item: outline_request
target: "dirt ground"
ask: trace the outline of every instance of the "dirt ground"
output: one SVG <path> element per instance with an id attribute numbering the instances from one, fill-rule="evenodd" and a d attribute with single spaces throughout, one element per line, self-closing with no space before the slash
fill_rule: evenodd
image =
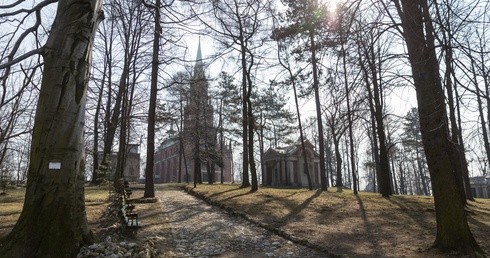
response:
<path id="1" fill-rule="evenodd" d="M 244 216 L 266 227 L 277 231 L 301 242 L 307 241 L 311 245 L 327 249 L 331 253 L 343 256 L 368 257 L 424 257 L 443 256 L 428 249 L 435 238 L 435 214 L 432 197 L 414 196 L 394 196 L 388 199 L 382 198 L 378 194 L 362 193 L 356 197 L 349 191 L 337 192 L 332 188 L 328 192 L 310 191 L 303 189 L 287 189 L 259 188 L 258 192 L 250 194 L 247 189 L 241 189 L 236 185 L 220 185 L 200 185 L 194 190 L 191 185 L 185 186 L 206 200 L 239 216 Z M 136 210 L 144 226 L 140 229 L 135 237 L 120 236 L 120 226 L 116 218 L 107 215 L 109 190 L 105 188 L 87 187 L 86 192 L 86 204 L 89 223 L 94 233 L 101 239 L 110 234 L 119 236 L 121 240 L 133 241 L 150 250 L 163 250 L 165 246 L 173 246 L 170 231 L 170 225 L 160 202 L 136 204 Z M 472 232 L 480 245 L 489 255 L 490 251 L 490 199 L 478 199 L 468 205 L 468 219 Z M 14 225 L 22 209 L 24 189 L 9 190 L 7 195 L 0 196 L 0 239 L 6 236 Z M 131 185 L 133 192 L 132 199 L 143 200 L 143 185 Z"/>

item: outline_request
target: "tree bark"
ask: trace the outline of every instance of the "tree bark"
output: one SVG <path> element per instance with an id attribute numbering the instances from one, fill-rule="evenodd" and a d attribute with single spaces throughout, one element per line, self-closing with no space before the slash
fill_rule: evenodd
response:
<path id="1" fill-rule="evenodd" d="M 246 99 L 247 93 L 247 87 L 246 66 L 246 62 L 244 50 L 241 51 L 242 58 L 241 56 L 242 74 L 242 115 L 242 150 L 242 182 L 241 187 L 250 187 L 249 172 L 249 163 L 248 146 L 249 142 L 248 137 L 248 130 L 252 130 L 248 128 L 248 108 Z"/>
<path id="2" fill-rule="evenodd" d="M 254 58 L 253 54 L 248 51 L 251 60 L 249 61 L 248 68 L 246 71 L 247 84 L 248 86 L 246 98 L 247 104 L 248 131 L 248 156 L 250 168 L 251 182 L 251 192 L 256 192 L 258 189 L 258 180 L 255 161 L 254 154 L 254 146 L 253 135 L 255 127 L 255 118 L 252 111 L 252 103 L 251 99 L 252 85 L 252 81 L 250 73 L 251 68 L 254 64 Z M 243 46 L 242 54 L 245 53 L 245 47 Z M 245 58 L 245 56 L 242 57 Z"/>
<path id="3" fill-rule="evenodd" d="M 393 0 L 402 22 L 403 34 L 407 46 L 417 98 L 423 144 L 430 173 L 436 211 L 437 233 L 433 247 L 445 251 L 457 251 L 468 255 L 483 254 L 481 249 L 476 242 L 469 228 L 463 203 L 459 201 L 453 201 L 460 199 L 455 176 L 455 163 L 452 159 L 453 144 L 450 140 L 444 93 L 439 74 L 439 67 L 435 50 L 433 34 L 434 33 L 429 15 L 427 0 Z"/>
<path id="4" fill-rule="evenodd" d="M 340 145 L 339 141 L 334 134 L 333 138 L 334 146 L 336 161 L 336 186 L 339 192 L 340 191 L 341 191 L 344 185 L 343 186 L 342 173 L 342 157 L 339 146 Z"/>
<path id="5" fill-rule="evenodd" d="M 74 257 L 81 246 L 94 241 L 87 222 L 84 199 L 84 175 L 85 167 L 83 135 L 87 85 L 94 37 L 99 20 L 102 16 L 101 9 L 102 1 L 94 0 L 67 0 L 58 2 L 57 14 L 44 50 L 44 71 L 33 131 L 28 179 L 24 206 L 19 219 L 10 234 L 1 244 L 0 257 Z"/>
<path id="6" fill-rule="evenodd" d="M 150 7 L 154 10 L 154 33 L 153 44 L 152 63 L 151 78 L 150 93 L 148 117 L 148 122 L 147 129 L 148 133 L 147 138 L 147 154 L 145 174 L 145 186 L 144 197 L 148 198 L 151 197 L 155 197 L 154 182 L 154 166 L 155 144 L 155 126 L 156 106 L 158 90 L 158 77 L 160 36 L 161 32 L 160 17 L 160 8 L 161 2 L 160 0 L 156 0 L 155 5 Z"/>

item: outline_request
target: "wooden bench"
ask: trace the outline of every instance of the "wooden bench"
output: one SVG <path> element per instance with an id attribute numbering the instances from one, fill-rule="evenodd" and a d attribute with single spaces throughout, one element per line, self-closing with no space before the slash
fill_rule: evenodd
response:
<path id="1" fill-rule="evenodd" d="M 134 212 L 135 205 L 128 202 L 129 196 L 132 194 L 131 189 L 129 189 L 129 185 L 125 181 L 123 189 L 123 192 L 118 199 L 119 204 L 120 208 L 121 221 L 123 225 L 122 229 L 124 233 L 128 233 L 132 235 L 136 235 L 137 231 L 141 224 L 138 218 L 138 214 Z"/>

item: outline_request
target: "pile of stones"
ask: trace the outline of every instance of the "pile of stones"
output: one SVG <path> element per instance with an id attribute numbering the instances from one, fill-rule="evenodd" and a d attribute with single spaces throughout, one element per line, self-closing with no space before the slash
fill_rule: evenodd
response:
<path id="1" fill-rule="evenodd" d="M 118 258 L 125 257 L 139 257 L 143 258 L 150 257 L 150 251 L 145 249 L 141 250 L 136 243 L 122 241 L 122 242 L 113 241 L 109 235 L 103 242 L 95 243 L 89 246 L 82 247 L 80 251 L 77 256 L 77 258 L 94 257 Z"/>

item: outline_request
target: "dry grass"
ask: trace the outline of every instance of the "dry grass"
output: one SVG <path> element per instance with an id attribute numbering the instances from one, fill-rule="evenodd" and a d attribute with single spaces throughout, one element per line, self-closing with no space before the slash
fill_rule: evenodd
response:
<path id="1" fill-rule="evenodd" d="M 351 191 L 336 192 L 332 187 L 328 192 L 310 191 L 303 189 L 291 189 L 261 188 L 255 193 L 249 193 L 248 189 L 241 189 L 236 185 L 200 185 L 194 190 L 215 202 L 244 214 L 249 217 L 301 239 L 307 239 L 310 243 L 324 247 L 333 253 L 351 256 L 404 256 L 408 257 L 435 256 L 433 252 L 426 252 L 434 239 L 435 231 L 435 214 L 431 197 L 415 196 L 396 196 L 386 199 L 372 193 L 360 193 L 358 197 L 354 196 Z M 137 203 L 135 209 L 144 225 L 133 240 L 144 246 L 163 252 L 165 246 L 173 246 L 172 240 L 166 238 L 170 233 L 170 227 L 160 202 L 156 203 Z M 468 206 L 468 220 L 476 239 L 488 254 L 490 250 L 488 238 L 490 234 L 490 199 L 479 199 Z M 90 226 L 96 235 L 103 236 L 107 226 L 101 218 L 109 204 L 107 188 L 95 187 L 86 187 L 86 210 Z M 5 237 L 14 225 L 20 214 L 24 200 L 25 188 L 9 189 L 6 195 L 0 195 L 0 238 Z M 132 199 L 140 199 L 143 195 L 143 185 L 132 185 L 133 192 Z"/>
<path id="2" fill-rule="evenodd" d="M 7 190 L 7 194 L 3 195 L 0 195 L 0 239 L 6 236 L 12 229 L 20 215 L 23 206 L 25 193 L 25 188 L 13 188 Z M 96 235 L 102 226 L 102 222 L 101 218 L 110 202 L 108 201 L 109 191 L 107 187 L 98 187 L 90 186 L 85 188 L 85 196 L 87 217 L 90 226 L 94 231 Z"/>
<path id="3" fill-rule="evenodd" d="M 436 254 L 426 252 L 434 239 L 436 228 L 432 197 L 416 196 L 394 196 L 388 199 L 381 197 L 377 194 L 363 192 L 356 196 L 349 190 L 338 192 L 332 187 L 328 192 L 312 191 L 305 189 L 281 189 L 264 187 L 255 193 L 249 193 L 249 189 L 241 189 L 236 185 L 228 185 L 200 185 L 194 190 L 215 202 L 247 215 L 254 220 L 260 221 L 296 237 L 306 239 L 316 245 L 324 247 L 334 253 L 339 254 L 359 256 L 431 256 Z M 488 239 L 490 233 L 490 199 L 479 199 L 468 206 L 470 226 L 478 242 L 489 254 L 490 246 Z"/>

